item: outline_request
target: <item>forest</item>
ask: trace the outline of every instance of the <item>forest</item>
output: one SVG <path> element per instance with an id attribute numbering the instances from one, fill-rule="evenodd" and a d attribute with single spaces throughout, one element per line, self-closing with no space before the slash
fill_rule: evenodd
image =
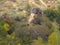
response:
<path id="1" fill-rule="evenodd" d="M 60 0 L 0 0 L 0 45 L 60 45 L 60 34 L 59 36 L 60 32 Z"/>

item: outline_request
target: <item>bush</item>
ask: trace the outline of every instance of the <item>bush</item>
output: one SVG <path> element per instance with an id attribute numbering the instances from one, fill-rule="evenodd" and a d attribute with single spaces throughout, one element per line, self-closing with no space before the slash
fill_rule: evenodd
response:
<path id="1" fill-rule="evenodd" d="M 26 44 L 30 45 L 30 44 L 32 41 L 33 40 L 28 28 L 26 27 L 21 28 L 21 26 L 19 30 L 16 30 L 16 36 L 19 40 L 20 38 L 21 44 L 22 45 L 28 45 Z"/>
<path id="2" fill-rule="evenodd" d="M 56 20 L 56 19 L 58 16 L 58 14 L 56 10 L 50 9 L 45 10 L 44 12 L 48 18 L 52 21 Z"/>
<path id="3" fill-rule="evenodd" d="M 37 37 L 39 38 L 36 40 L 32 40 L 34 41 L 30 44 L 33 45 L 45 45 L 45 44 L 42 39 L 41 37 Z"/>
<path id="4" fill-rule="evenodd" d="M 53 31 L 49 31 L 48 28 L 44 27 L 46 26 L 34 25 L 36 26 L 26 26 L 18 28 L 15 32 L 16 32 L 16 36 L 19 40 L 20 38 L 22 42 L 20 42 L 24 44 L 28 44 L 28 45 L 32 43 L 34 41 L 32 40 L 37 40 L 39 36 L 40 37 L 41 37 L 43 41 L 43 42 L 47 42 L 48 41 L 48 37 L 51 33 Z"/>

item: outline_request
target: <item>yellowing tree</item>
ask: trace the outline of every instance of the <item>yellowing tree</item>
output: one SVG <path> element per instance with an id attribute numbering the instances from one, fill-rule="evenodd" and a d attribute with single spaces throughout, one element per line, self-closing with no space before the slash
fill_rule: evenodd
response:
<path id="1" fill-rule="evenodd" d="M 10 29 L 9 23 L 8 25 L 7 23 L 3 25 L 4 30 L 9 31 Z"/>
<path id="2" fill-rule="evenodd" d="M 49 37 L 48 41 L 48 45 L 57 45 L 56 42 L 57 44 L 56 37 L 56 33 L 54 31 Z"/>

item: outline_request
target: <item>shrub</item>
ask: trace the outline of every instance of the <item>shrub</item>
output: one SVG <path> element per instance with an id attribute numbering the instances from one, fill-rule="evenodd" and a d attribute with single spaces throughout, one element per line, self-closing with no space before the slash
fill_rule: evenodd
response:
<path id="1" fill-rule="evenodd" d="M 56 19 L 58 16 L 58 14 L 56 10 L 50 9 L 45 10 L 44 12 L 48 18 L 52 21 L 56 20 Z"/>

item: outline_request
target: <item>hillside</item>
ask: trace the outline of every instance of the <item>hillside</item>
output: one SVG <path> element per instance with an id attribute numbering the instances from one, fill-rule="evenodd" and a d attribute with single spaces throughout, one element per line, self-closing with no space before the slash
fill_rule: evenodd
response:
<path id="1" fill-rule="evenodd" d="M 60 32 L 60 1 L 58 0 L 0 0 L 0 45 L 60 45 L 60 34 L 59 36 Z"/>

